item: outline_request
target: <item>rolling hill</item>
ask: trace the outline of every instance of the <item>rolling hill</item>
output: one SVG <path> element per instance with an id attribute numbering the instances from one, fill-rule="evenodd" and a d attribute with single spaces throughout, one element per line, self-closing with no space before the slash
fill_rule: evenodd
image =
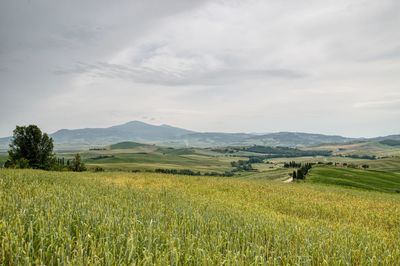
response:
<path id="1" fill-rule="evenodd" d="M 318 183 L 341 186 L 360 189 L 394 193 L 400 193 L 400 180 L 397 173 L 372 170 L 366 170 L 343 168 L 338 168 L 316 167 L 312 169 L 307 180 L 313 183 Z"/>
<path id="2" fill-rule="evenodd" d="M 134 142 L 128 141 L 124 141 L 126 142 L 121 142 L 114 144 L 110 145 L 110 149 L 112 150 L 119 149 L 132 149 L 140 147 L 145 147 L 150 146 L 152 145 L 145 144 Z"/>

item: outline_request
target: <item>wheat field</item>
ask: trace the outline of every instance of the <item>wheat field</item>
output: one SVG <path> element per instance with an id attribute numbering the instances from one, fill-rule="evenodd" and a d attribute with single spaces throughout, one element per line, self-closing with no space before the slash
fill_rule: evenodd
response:
<path id="1" fill-rule="evenodd" d="M 400 195 L 394 194 L 354 190 L 317 184 L 297 183 L 288 183 L 238 178 L 180 176 L 146 173 L 90 173 L 48 172 L 32 170 L 10 170 L 0 169 L 0 262 L 5 265 L 214 265 L 281 265 L 290 264 L 313 265 L 394 265 L 400 261 Z"/>

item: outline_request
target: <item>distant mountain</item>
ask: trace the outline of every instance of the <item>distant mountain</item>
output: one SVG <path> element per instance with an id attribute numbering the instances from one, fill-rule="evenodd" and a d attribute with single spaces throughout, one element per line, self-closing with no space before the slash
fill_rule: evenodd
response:
<path id="1" fill-rule="evenodd" d="M 70 130 L 64 129 L 58 131 L 50 135 L 58 147 L 66 148 L 71 147 L 105 145 L 126 141 L 143 142 L 145 143 L 150 142 L 160 142 L 179 137 L 183 135 L 193 133 L 193 131 L 165 125 L 161 125 L 159 126 L 147 124 L 139 121 L 132 121 L 124 124 L 105 128 L 90 128 Z"/>
<path id="2" fill-rule="evenodd" d="M 400 141 L 400 134 L 396 135 L 394 135 L 382 136 L 374 138 L 372 138 L 369 140 L 378 141 L 389 140 L 393 140 Z"/>
<path id="3" fill-rule="evenodd" d="M 186 134 L 178 138 L 173 139 L 168 142 L 182 145 L 183 144 L 187 146 L 215 146 L 238 145 L 242 145 L 246 143 L 250 139 L 256 135 L 241 133 L 221 133 L 209 132 L 203 133 L 195 132 L 197 133 Z"/>
<path id="4" fill-rule="evenodd" d="M 10 141 L 11 141 L 11 137 L 3 137 L 5 138 L 0 138 L 0 151 L 3 151 L 8 150 Z"/>
<path id="5" fill-rule="evenodd" d="M 173 141 L 171 139 L 170 143 L 175 143 L 184 144 L 188 146 L 210 146 L 243 145 L 255 145 L 278 146 L 284 146 L 288 147 L 316 145 L 324 143 L 346 143 L 355 139 L 338 136 L 334 136 L 318 134 L 283 132 L 277 132 L 279 133 L 257 134 L 235 133 L 194 133 L 181 136 L 180 138 Z"/>
<path id="6" fill-rule="evenodd" d="M 195 133 L 192 131 L 166 125 L 159 125 L 161 126 L 147 124 L 139 121 L 132 121 L 124 124 L 105 128 L 100 128 L 68 129 L 62 129 L 50 135 L 54 141 L 56 149 L 77 149 L 100 146 L 104 146 L 120 142 L 129 141 L 148 143 L 154 142 L 159 143 L 169 139 L 174 139 L 186 134 Z M 10 136 L 6 138 L 0 138 L 0 150 L 8 149 L 8 145 L 11 139 Z"/>
<path id="7" fill-rule="evenodd" d="M 386 140 L 379 141 L 379 143 L 390 146 L 400 146 L 400 140 L 388 139 L 384 139 Z"/>
<path id="8" fill-rule="evenodd" d="M 313 134 L 309 133 L 287 132 L 281 132 L 277 133 L 271 133 L 259 136 L 254 137 L 251 139 L 255 141 L 257 140 L 262 142 L 258 144 L 277 146 L 281 145 L 284 146 L 294 146 L 305 145 L 303 146 L 318 145 L 324 143 L 342 143 L 352 141 L 356 139 L 333 135 Z"/>
<path id="9" fill-rule="evenodd" d="M 343 143 L 357 141 L 381 141 L 387 139 L 396 140 L 400 140 L 400 135 L 394 135 L 369 139 L 363 138 L 348 138 L 340 136 L 291 132 L 283 132 L 263 134 L 204 132 L 197 132 L 167 125 L 152 125 L 137 121 L 132 121 L 124 124 L 105 128 L 89 128 L 69 130 L 70 129 L 63 129 L 49 135 L 54 139 L 56 149 L 82 149 L 92 147 L 102 147 L 121 142 L 133 142 L 174 146 L 210 147 L 223 146 L 235 146 L 254 145 L 294 147 L 299 146 L 309 146 L 330 143 Z M 0 149 L 7 149 L 11 138 L 0 138 Z"/>

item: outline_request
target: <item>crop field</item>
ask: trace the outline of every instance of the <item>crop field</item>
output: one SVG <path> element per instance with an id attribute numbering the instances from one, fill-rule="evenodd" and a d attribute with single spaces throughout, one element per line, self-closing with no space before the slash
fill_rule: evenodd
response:
<path id="1" fill-rule="evenodd" d="M 165 154 L 153 153 L 149 154 L 145 153 L 115 153 L 112 157 L 97 159 L 96 157 L 88 158 L 86 156 L 85 161 L 88 166 L 100 166 L 106 169 L 123 170 L 150 170 L 158 168 L 185 169 L 191 168 L 190 169 L 203 172 L 212 171 L 223 172 L 231 168 L 230 163 L 233 159 L 224 157 L 214 157 L 201 155 L 179 154 Z"/>
<path id="2" fill-rule="evenodd" d="M 87 265 L 92 264 L 188 265 L 221 264 L 231 265 L 292 264 L 333 265 L 342 264 L 365 265 L 396 265 L 400 260 L 400 194 L 356 190 L 311 183 L 287 183 L 266 181 L 262 179 L 181 176 L 147 173 L 135 173 L 111 172 L 97 173 L 47 172 L 35 170 L 12 170 L 0 169 L 0 260 L 4 265 L 55 264 Z"/>

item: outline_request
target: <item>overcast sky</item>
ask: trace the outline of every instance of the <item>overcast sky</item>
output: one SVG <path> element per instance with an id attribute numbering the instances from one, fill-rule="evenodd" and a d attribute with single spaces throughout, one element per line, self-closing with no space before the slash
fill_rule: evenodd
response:
<path id="1" fill-rule="evenodd" d="M 300 131 L 354 136 L 373 136 L 400 133 L 400 0 L 303 0 L 195 1 L 185 0 L 107 1 L 1 0 L 0 5 L 0 136 L 10 136 L 15 125 L 36 124 L 49 134 L 61 128 L 102 127 L 138 120 L 154 124 L 167 124 L 200 131 L 252 132 Z"/>

